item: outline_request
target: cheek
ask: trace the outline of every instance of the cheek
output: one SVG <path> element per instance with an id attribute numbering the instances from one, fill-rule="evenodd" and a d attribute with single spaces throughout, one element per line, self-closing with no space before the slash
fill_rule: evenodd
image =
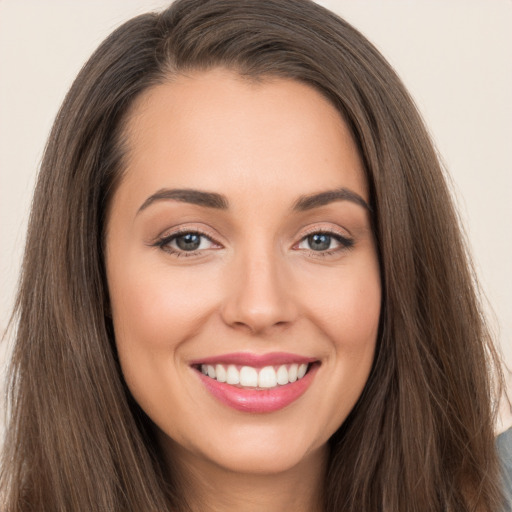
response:
<path id="1" fill-rule="evenodd" d="M 325 280 L 325 286 L 313 288 L 308 298 L 311 310 L 317 319 L 316 323 L 332 341 L 337 351 L 342 351 L 346 354 L 365 355 L 369 347 L 373 351 L 378 331 L 381 305 L 381 292 L 380 275 L 377 264 L 370 265 L 344 272 L 340 272 L 338 276 Z"/>
<path id="2" fill-rule="evenodd" d="M 155 349 L 168 349 L 173 342 L 185 337 L 197 328 L 205 311 L 211 308 L 216 299 L 213 288 L 206 285 L 201 275 L 191 275 L 187 273 L 172 272 L 169 268 L 160 268 L 156 265 L 144 268 L 144 272 L 133 271 L 113 273 L 109 278 L 109 284 L 116 335 L 118 346 L 124 343 L 140 344 Z"/>
<path id="3" fill-rule="evenodd" d="M 378 333 L 381 305 L 381 295 L 380 276 L 376 267 L 372 272 L 363 274 L 359 276 L 353 275 L 343 281 L 344 287 L 340 293 L 339 287 L 333 287 L 330 303 L 326 301 L 320 324 L 331 341 L 335 356 L 328 363 L 333 375 L 331 393 L 338 398 L 335 402 L 336 406 L 330 412 L 330 422 L 335 430 L 342 424 L 358 400 L 366 384 L 373 364 Z"/>
<path id="4" fill-rule="evenodd" d="M 180 400 L 187 397 L 189 402 L 193 404 L 193 397 L 188 397 L 187 388 L 179 394 L 168 392 L 180 388 L 184 369 L 179 363 L 183 345 L 197 334 L 216 299 L 213 286 L 205 286 L 202 275 L 173 271 L 167 264 L 145 264 L 143 273 L 136 270 L 140 266 L 126 260 L 126 265 L 115 265 L 108 276 L 117 351 L 125 380 L 134 398 L 152 419 L 164 424 L 166 410 L 161 404 L 168 404 L 170 408 L 180 406 Z"/>
<path id="5" fill-rule="evenodd" d="M 301 282 L 302 293 L 300 297 L 304 305 L 304 312 L 314 329 L 311 337 L 319 340 L 318 345 L 323 357 L 322 367 L 316 380 L 322 391 L 315 406 L 317 415 L 323 420 L 315 425 L 319 439 L 324 440 L 338 429 L 347 417 L 359 398 L 366 384 L 373 363 L 379 324 L 381 305 L 381 294 L 380 273 L 376 257 L 371 253 L 367 258 L 353 259 L 335 269 L 329 268 L 316 272 L 316 276 L 306 276 Z M 297 286 L 296 293 L 300 293 Z"/>

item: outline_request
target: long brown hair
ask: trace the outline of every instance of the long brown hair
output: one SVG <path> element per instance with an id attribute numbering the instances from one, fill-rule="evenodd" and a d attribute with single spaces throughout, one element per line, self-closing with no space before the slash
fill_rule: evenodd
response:
<path id="1" fill-rule="evenodd" d="M 122 174 L 124 149 L 123 128 L 134 100 L 143 90 L 183 72 L 223 66 L 252 79 L 285 77 L 305 82 L 325 95 L 348 123 L 359 146 L 369 184 L 383 283 L 383 304 L 377 351 L 370 378 L 355 408 L 330 441 L 330 458 L 324 493 L 326 511 L 495 511 L 501 506 L 499 469 L 494 447 L 494 404 L 500 378 L 499 363 L 478 304 L 474 277 L 440 164 L 415 106 L 390 65 L 361 34 L 339 17 L 308 0 L 179 0 L 163 13 L 142 15 L 125 23 L 104 41 L 78 75 L 56 119 L 46 149 L 33 202 L 20 288 L 15 311 L 17 334 L 10 370 L 10 413 L 1 472 L 2 511 L 155 511 L 186 509 L 172 475 L 164 464 L 149 421 L 127 391 L 118 363 L 109 312 L 103 257 L 103 234 L 110 199 Z"/>

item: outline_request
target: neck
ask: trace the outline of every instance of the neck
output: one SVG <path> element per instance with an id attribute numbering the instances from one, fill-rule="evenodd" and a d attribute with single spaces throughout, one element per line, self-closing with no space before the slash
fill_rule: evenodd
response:
<path id="1" fill-rule="evenodd" d="M 188 460 L 186 464 L 179 463 L 175 457 L 172 466 L 174 475 L 178 475 L 178 484 L 183 491 L 185 500 L 191 512 L 269 512 L 281 512 L 286 509 L 296 512 L 321 512 L 323 508 L 323 490 L 327 457 L 327 448 L 325 447 L 310 455 L 296 466 L 281 472 L 268 474 L 242 473 L 226 469 L 204 459 Z"/>

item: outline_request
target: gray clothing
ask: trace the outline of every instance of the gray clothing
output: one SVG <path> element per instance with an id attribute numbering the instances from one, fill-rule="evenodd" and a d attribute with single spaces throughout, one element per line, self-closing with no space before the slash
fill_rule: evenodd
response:
<path id="1" fill-rule="evenodd" d="M 499 436 L 498 437 L 496 443 L 497 449 L 501 460 L 503 471 L 503 477 L 504 491 L 507 501 L 508 507 L 505 508 L 506 511 L 512 511 L 512 427 Z"/>

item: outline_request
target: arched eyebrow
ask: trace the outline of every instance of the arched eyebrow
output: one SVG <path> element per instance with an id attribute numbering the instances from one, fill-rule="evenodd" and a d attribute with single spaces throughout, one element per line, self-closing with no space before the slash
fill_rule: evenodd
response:
<path id="1" fill-rule="evenodd" d="M 142 211 L 155 202 L 163 200 L 171 200 L 193 204 L 205 207 L 225 210 L 228 209 L 228 201 L 226 197 L 220 194 L 212 192 L 207 192 L 194 189 L 160 189 L 160 190 L 148 197 L 141 206 L 137 213 Z"/>
<path id="2" fill-rule="evenodd" d="M 336 201 L 349 201 L 361 206 L 371 213 L 372 209 L 368 203 L 358 194 L 346 188 L 338 188 L 340 189 L 330 190 L 314 194 L 301 196 L 293 205 L 293 211 L 305 211 L 326 205 Z"/>
<path id="3" fill-rule="evenodd" d="M 137 213 L 139 213 L 157 201 L 167 200 L 171 200 L 193 204 L 204 207 L 225 210 L 229 208 L 229 203 L 227 199 L 224 195 L 213 192 L 209 192 L 193 189 L 161 189 L 148 197 L 141 206 Z M 361 206 L 370 212 L 373 211 L 368 204 L 360 195 L 346 188 L 339 188 L 309 195 L 300 196 L 293 205 L 292 211 L 306 211 L 329 204 L 336 201 L 349 201 Z"/>

